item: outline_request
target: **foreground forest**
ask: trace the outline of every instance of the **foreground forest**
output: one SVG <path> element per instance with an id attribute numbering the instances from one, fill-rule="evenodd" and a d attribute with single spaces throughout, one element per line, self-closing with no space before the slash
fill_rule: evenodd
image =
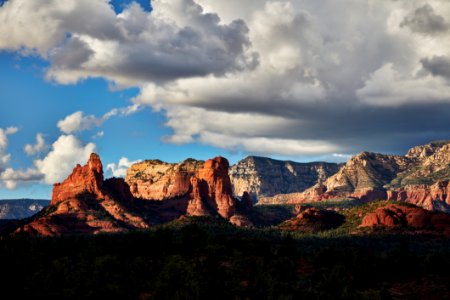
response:
<path id="1" fill-rule="evenodd" d="M 274 299 L 450 299 L 450 280 L 448 274 L 450 267 L 450 240 L 442 236 L 406 232 L 402 233 L 380 230 L 369 235 L 331 234 L 293 234 L 273 229 L 249 229 L 237 228 L 219 219 L 201 217 L 186 219 L 143 231 L 111 234 L 67 236 L 47 238 L 16 235 L 3 238 L 0 242 L 0 253 L 4 278 L 1 284 L 3 294 L 18 299 L 28 298 L 42 299 Z"/>

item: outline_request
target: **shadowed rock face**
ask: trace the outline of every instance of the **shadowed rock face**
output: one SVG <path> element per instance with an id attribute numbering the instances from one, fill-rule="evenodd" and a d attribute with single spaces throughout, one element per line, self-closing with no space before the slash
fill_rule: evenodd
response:
<path id="1" fill-rule="evenodd" d="M 342 215 L 333 211 L 326 210 L 322 210 L 317 208 L 310 207 L 308 208 L 298 208 L 298 212 L 297 216 L 289 220 L 284 222 L 277 227 L 283 230 L 293 231 L 312 232 L 316 232 L 330 229 L 339 227 L 345 220 L 345 217 Z"/>

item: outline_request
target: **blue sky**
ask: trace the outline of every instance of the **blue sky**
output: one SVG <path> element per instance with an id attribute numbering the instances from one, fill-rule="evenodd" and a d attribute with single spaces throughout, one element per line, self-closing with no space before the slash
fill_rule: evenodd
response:
<path id="1" fill-rule="evenodd" d="M 18 127 L 19 131 L 10 138 L 9 152 L 12 153 L 11 166 L 15 168 L 25 168 L 32 165 L 33 158 L 26 155 L 23 150 L 24 145 L 34 143 L 37 131 L 43 133 L 46 141 L 50 143 L 56 140 L 61 133 L 56 125 L 58 121 L 76 111 L 80 111 L 99 116 L 114 108 L 130 105 L 130 99 L 138 94 L 137 88 L 113 91 L 105 79 L 90 79 L 75 85 L 60 85 L 45 80 L 44 71 L 48 64 L 36 57 L 23 57 L 14 53 L 2 52 L 0 56 L 0 86 L 1 94 L 0 99 L 2 107 L 0 119 L 0 129 L 12 126 Z M 121 157 L 127 157 L 132 161 L 143 159 L 159 159 L 170 162 L 178 162 L 190 157 L 201 159 L 206 159 L 219 155 L 225 156 L 232 162 L 236 162 L 242 155 L 211 146 L 198 144 L 176 145 L 165 143 L 160 139 L 170 133 L 170 129 L 163 125 L 166 120 L 162 114 L 153 112 L 149 107 L 131 116 L 115 118 L 107 121 L 103 126 L 82 132 L 76 135 L 84 142 L 94 141 L 105 166 L 109 163 L 118 162 Z M 44 184 L 28 184 L 12 190 L 1 188 L 0 193 L 0 199 L 31 198 L 50 199 L 52 185 Z M 96 133 L 102 131 L 106 134 L 100 138 L 92 138 Z M 106 176 L 112 176 L 110 172 L 106 172 Z"/>
<path id="2" fill-rule="evenodd" d="M 195 0 L 112 1 L 106 0 L 49 0 L 42 3 L 26 0 L 0 1 L 0 199 L 17 198 L 49 198 L 53 183 L 63 180 L 77 163 L 83 164 L 92 150 L 101 154 L 107 176 L 122 176 L 132 161 L 156 158 L 175 163 L 189 157 L 207 159 L 221 154 L 234 163 L 249 154 L 299 161 L 343 161 L 363 150 L 403 155 L 410 147 L 435 140 L 450 139 L 450 3 L 438 0 L 422 1 L 384 1 L 374 5 L 372 0 L 320 1 L 229 0 L 225 1 Z"/>

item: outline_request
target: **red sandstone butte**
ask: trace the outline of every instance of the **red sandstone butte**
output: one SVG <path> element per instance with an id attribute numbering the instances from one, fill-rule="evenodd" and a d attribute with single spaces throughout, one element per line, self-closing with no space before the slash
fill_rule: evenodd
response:
<path id="1" fill-rule="evenodd" d="M 196 176 L 191 178 L 192 192 L 187 211 L 189 215 L 208 215 L 208 209 L 216 211 L 221 216 L 228 219 L 235 214 L 236 208 L 236 201 L 233 197 L 231 183 L 228 173 L 229 164 L 227 159 L 220 157 L 216 157 L 206 161 L 203 167 L 199 169 Z"/>
<path id="2" fill-rule="evenodd" d="M 404 206 L 396 204 L 390 204 L 379 208 L 373 212 L 366 215 L 363 219 L 360 227 L 372 227 L 376 226 L 395 227 L 403 227 L 407 226 L 418 229 L 450 230 L 450 215 L 443 213 L 430 212 L 422 208 L 416 207 Z"/>
<path id="3" fill-rule="evenodd" d="M 429 210 L 433 210 L 435 205 L 450 205 L 450 183 L 447 179 L 443 181 L 439 181 L 431 185 L 410 185 L 394 190 L 387 192 L 387 199 L 390 200 L 402 201 L 411 203 Z"/>
<path id="4" fill-rule="evenodd" d="M 100 158 L 96 153 L 92 153 L 86 165 L 82 167 L 79 163 L 73 170 L 72 174 L 65 180 L 61 183 L 54 184 L 52 195 L 51 206 L 65 200 L 72 199 L 83 193 L 87 193 L 99 198 L 104 198 L 105 196 L 102 189 L 103 185 L 103 167 Z"/>

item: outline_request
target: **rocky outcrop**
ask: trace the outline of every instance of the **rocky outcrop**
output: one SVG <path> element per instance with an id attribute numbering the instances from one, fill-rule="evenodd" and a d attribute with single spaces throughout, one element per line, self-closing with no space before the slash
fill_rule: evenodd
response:
<path id="1" fill-rule="evenodd" d="M 228 219 L 235 213 L 237 200 L 233 198 L 230 179 L 228 173 L 229 163 L 224 157 L 216 157 L 205 162 L 203 167 L 199 169 L 196 175 L 191 178 L 192 191 L 191 196 L 187 210 L 187 214 L 195 216 L 204 215 L 210 215 L 216 213 L 223 217 Z"/>
<path id="2" fill-rule="evenodd" d="M 97 154 L 93 153 L 90 157 L 87 164 L 85 166 L 77 165 L 67 179 L 60 183 L 55 184 L 53 189 L 52 196 L 51 205 L 54 205 L 62 201 L 75 198 L 81 194 L 89 194 L 100 199 L 106 197 L 102 188 L 103 184 L 103 167 L 100 159 Z"/>
<path id="3" fill-rule="evenodd" d="M 199 180 L 201 180 L 207 188 L 207 194 L 203 197 L 208 205 L 218 212 L 218 214 L 225 218 L 229 218 L 236 212 L 236 199 L 233 198 L 231 183 L 228 173 L 229 165 L 228 160 L 222 157 L 216 157 L 205 162 L 203 168 L 199 169 L 197 175 Z"/>
<path id="4" fill-rule="evenodd" d="M 102 162 L 97 154 L 92 154 L 85 166 L 77 165 L 70 176 L 61 183 L 54 185 L 52 196 L 51 205 L 40 213 L 33 221 L 22 226 L 17 231 L 31 234 L 50 235 L 85 233 L 116 232 L 139 228 L 147 228 L 148 224 L 132 210 L 132 197 L 129 191 L 129 186 L 121 179 L 110 179 L 104 182 Z"/>
<path id="5" fill-rule="evenodd" d="M 127 172 L 126 182 L 130 185 L 131 192 L 134 197 L 146 200 L 156 200 L 163 201 L 175 198 L 187 198 L 188 202 L 186 214 L 194 216 L 219 215 L 228 219 L 235 213 L 237 200 L 233 196 L 231 182 L 228 173 L 229 165 L 228 160 L 222 157 L 216 157 L 205 162 L 192 159 L 188 159 L 178 164 L 170 164 L 155 160 L 149 160 L 132 165 Z"/>
<path id="6" fill-rule="evenodd" d="M 134 164 L 127 170 L 126 181 L 130 187 L 132 195 L 137 198 L 149 200 L 163 200 L 182 196 L 189 193 L 191 185 L 191 177 L 196 175 L 199 169 L 203 167 L 204 162 L 191 159 L 187 159 L 181 163 L 175 164 L 166 163 L 159 160 L 148 160 Z"/>
<path id="7" fill-rule="evenodd" d="M 351 158 L 339 171 L 322 182 L 316 184 L 303 192 L 277 195 L 270 197 L 264 197 L 260 199 L 259 204 L 302 203 L 333 199 L 342 199 L 355 198 L 366 202 L 383 199 L 398 200 L 412 203 L 430 210 L 441 210 L 450 212 L 448 193 L 448 181 L 450 177 L 450 142 L 436 142 L 412 148 L 405 156 L 379 154 L 367 152 L 363 152 Z"/>
<path id="8" fill-rule="evenodd" d="M 450 205 L 450 182 L 447 180 L 443 181 L 439 181 L 431 185 L 427 185 L 423 184 L 419 185 L 409 185 L 393 190 L 387 191 L 387 200 L 393 200 L 407 202 L 417 205 L 429 210 L 445 211 L 449 211 Z"/>
<path id="9" fill-rule="evenodd" d="M 281 161 L 263 157 L 249 156 L 231 167 L 229 173 L 233 188 L 234 195 L 239 196 L 247 191 L 254 202 L 258 199 L 265 197 L 270 197 L 279 194 L 283 194 L 297 192 L 301 192 L 319 182 L 323 181 L 330 176 L 338 172 L 340 165 L 333 163 L 316 162 L 308 163 L 300 163 L 289 161 Z"/>
<path id="10" fill-rule="evenodd" d="M 31 222 L 23 225 L 18 231 L 32 234 L 53 235 L 68 233 L 86 233 L 117 232 L 149 227 L 152 223 L 162 223 L 177 219 L 182 215 L 201 216 L 220 216 L 226 219 L 233 218 L 232 223 L 243 226 L 248 226 L 250 222 L 241 214 L 251 208 L 247 195 L 242 203 L 233 198 L 231 184 L 228 174 L 229 164 L 225 158 L 217 157 L 203 163 L 192 160 L 187 160 L 180 164 L 174 164 L 166 168 L 167 174 L 158 173 L 161 167 L 155 167 L 155 161 L 147 161 L 143 165 L 150 165 L 150 170 L 146 170 L 141 164 L 133 169 L 140 170 L 147 181 L 143 184 L 149 188 L 140 190 L 152 195 L 159 195 L 161 199 L 138 199 L 133 196 L 131 187 L 122 178 L 113 178 L 104 180 L 102 164 L 98 155 L 93 153 L 85 166 L 77 165 L 67 179 L 60 183 L 54 185 L 53 195 L 50 207 L 44 211 Z M 240 202 L 239 211 L 240 215 L 236 215 L 238 206 Z M 149 182 L 153 182 L 157 187 L 152 186 Z M 138 177 L 135 172 L 134 178 Z"/>
<path id="11" fill-rule="evenodd" d="M 235 214 L 229 219 L 230 223 L 238 227 L 252 227 L 253 225 L 253 223 L 249 220 L 247 216 L 240 214 Z"/>
<path id="12" fill-rule="evenodd" d="M 284 222 L 278 226 L 280 229 L 290 231 L 315 232 L 336 228 L 343 224 L 345 220 L 344 216 L 334 211 L 328 210 L 322 210 L 317 208 L 311 207 L 298 207 L 297 209 L 298 213 L 296 217 Z"/>
<path id="13" fill-rule="evenodd" d="M 424 229 L 450 231 L 450 215 L 440 213 L 430 212 L 422 208 L 406 206 L 394 204 L 391 204 L 377 209 L 373 212 L 367 214 L 363 219 L 360 227 L 377 227 L 381 226 L 386 227 L 410 227 L 416 229 Z"/>
<path id="14" fill-rule="evenodd" d="M 323 184 L 322 193 L 318 192 L 316 201 L 324 197 L 326 198 L 330 195 L 334 197 L 353 197 L 360 198 L 364 197 L 369 200 L 377 196 L 377 192 L 384 191 L 384 186 L 392 181 L 398 173 L 410 167 L 411 163 L 410 159 L 402 156 L 385 155 L 367 152 L 363 152 L 358 155 L 350 159 L 338 173 L 328 178 Z M 380 196 L 386 196 L 382 194 Z"/>
<path id="15" fill-rule="evenodd" d="M 212 209 L 208 207 L 207 200 L 208 202 L 208 188 L 205 182 L 197 177 L 193 176 L 191 179 L 191 187 L 192 191 L 190 197 L 187 209 L 187 214 L 193 216 L 206 216 L 211 215 Z"/>

